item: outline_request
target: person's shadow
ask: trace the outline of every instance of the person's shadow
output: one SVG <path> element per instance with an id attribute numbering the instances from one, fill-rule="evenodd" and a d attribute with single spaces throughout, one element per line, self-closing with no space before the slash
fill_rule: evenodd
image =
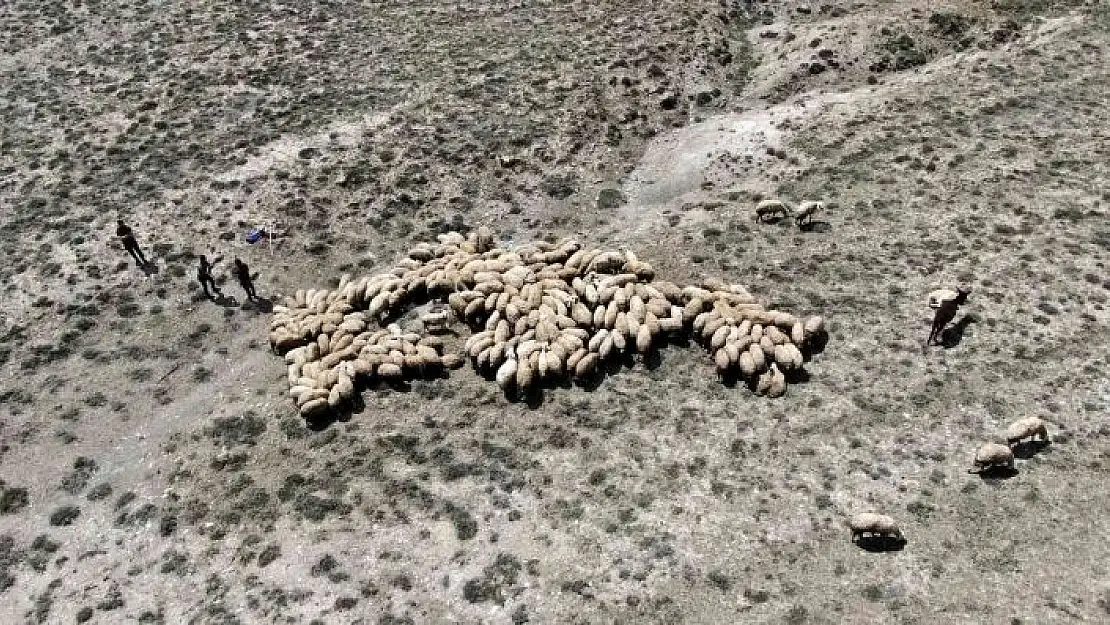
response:
<path id="1" fill-rule="evenodd" d="M 218 305 L 227 308 L 239 307 L 239 302 L 234 297 L 220 293 L 222 294 L 207 297 L 209 300 Z"/>
<path id="2" fill-rule="evenodd" d="M 152 260 L 148 260 L 144 263 L 140 263 L 136 262 L 139 268 L 143 271 L 146 276 L 150 276 L 155 275 L 160 273 L 160 271 L 156 264 Z"/>
<path id="3" fill-rule="evenodd" d="M 270 313 L 273 309 L 273 301 L 264 297 L 257 296 L 252 299 L 245 300 L 241 307 L 246 310 L 256 310 L 263 313 Z"/>

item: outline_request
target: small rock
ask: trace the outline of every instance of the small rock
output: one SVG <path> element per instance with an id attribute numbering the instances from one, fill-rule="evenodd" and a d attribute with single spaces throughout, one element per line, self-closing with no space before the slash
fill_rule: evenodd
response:
<path id="1" fill-rule="evenodd" d="M 826 66 L 824 64 L 817 62 L 809 63 L 808 70 L 811 75 L 820 74 L 826 70 Z"/>
<path id="2" fill-rule="evenodd" d="M 666 110 L 674 110 L 678 105 L 678 96 L 674 94 L 670 94 L 665 97 L 661 100 L 659 104 L 661 109 Z"/>

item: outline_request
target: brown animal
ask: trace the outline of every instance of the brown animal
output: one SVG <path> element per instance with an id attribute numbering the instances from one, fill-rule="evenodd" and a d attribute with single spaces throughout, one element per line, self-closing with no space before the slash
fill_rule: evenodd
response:
<path id="1" fill-rule="evenodd" d="M 966 301 L 972 290 L 970 287 L 957 287 L 956 296 L 950 299 L 941 300 L 936 307 L 936 311 L 932 325 L 931 331 L 927 341 L 927 345 L 934 345 L 944 329 L 954 318 L 958 310 Z"/>

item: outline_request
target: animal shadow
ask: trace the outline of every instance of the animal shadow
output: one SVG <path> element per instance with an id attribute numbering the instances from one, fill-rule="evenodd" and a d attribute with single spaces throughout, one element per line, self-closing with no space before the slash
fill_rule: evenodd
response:
<path id="1" fill-rule="evenodd" d="M 1028 440 L 1013 445 L 1012 448 L 1015 458 L 1026 460 L 1030 459 L 1045 449 L 1049 447 L 1050 442 L 1046 440 Z"/>
<path id="2" fill-rule="evenodd" d="M 786 382 L 791 385 L 796 384 L 809 382 L 811 378 L 808 372 L 805 369 L 799 368 L 783 372 L 784 377 Z"/>
<path id="3" fill-rule="evenodd" d="M 828 344 L 829 338 L 827 331 L 822 330 L 822 331 L 814 335 L 807 339 L 805 352 L 807 361 L 811 360 L 811 356 L 822 353 Z"/>
<path id="4" fill-rule="evenodd" d="M 899 538 L 888 536 L 883 536 L 870 535 L 862 536 L 854 541 L 857 546 L 866 551 L 874 553 L 895 552 L 903 550 L 907 543 L 905 537 Z"/>
<path id="5" fill-rule="evenodd" d="M 305 422 L 306 428 L 312 431 L 317 432 L 324 431 L 330 427 L 335 423 L 344 423 L 350 421 L 354 414 L 360 413 L 366 409 L 365 404 L 361 396 L 356 394 L 352 399 L 333 409 L 326 410 L 312 417 L 306 417 Z"/>
<path id="6" fill-rule="evenodd" d="M 803 232 L 811 232 L 824 234 L 832 231 L 832 226 L 829 222 L 818 220 L 814 220 L 799 225 L 798 228 Z"/>
<path id="7" fill-rule="evenodd" d="M 1019 472 L 1015 467 L 996 466 L 983 469 L 977 473 L 981 479 L 987 481 L 994 481 L 1007 480 L 1019 474 Z"/>
<path id="8" fill-rule="evenodd" d="M 960 344 L 963 339 L 965 330 L 969 325 L 979 320 L 972 314 L 966 314 L 954 324 L 942 330 L 940 337 L 940 345 L 947 350 Z"/>

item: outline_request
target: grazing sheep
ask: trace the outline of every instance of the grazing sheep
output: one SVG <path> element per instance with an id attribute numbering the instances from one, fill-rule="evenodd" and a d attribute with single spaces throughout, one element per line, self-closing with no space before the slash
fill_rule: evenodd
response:
<path id="1" fill-rule="evenodd" d="M 980 473 L 998 468 L 1014 469 L 1014 455 L 1010 448 L 1004 445 L 993 443 L 984 443 L 977 451 L 974 457 L 974 464 L 972 468 L 967 471 L 970 473 Z"/>
<path id="2" fill-rule="evenodd" d="M 791 210 L 787 203 L 781 200 L 773 199 L 767 199 L 759 202 L 756 207 L 756 218 L 762 222 L 766 222 L 768 217 L 786 217 L 791 215 Z"/>
<path id="3" fill-rule="evenodd" d="M 961 287 L 957 287 L 956 296 L 949 299 L 940 300 L 938 304 L 932 325 L 931 331 L 927 341 L 927 345 L 934 345 L 939 338 L 943 330 L 954 318 L 958 310 L 966 301 L 972 290 L 971 287 Z"/>
<path id="4" fill-rule="evenodd" d="M 1007 429 L 1006 439 L 1008 444 L 1012 445 L 1023 442 L 1027 438 L 1036 443 L 1039 436 L 1040 442 L 1048 442 L 1049 438 L 1045 421 L 1037 417 L 1026 417 L 1013 422 Z"/>
<path id="5" fill-rule="evenodd" d="M 852 533 L 852 541 L 856 542 L 865 537 L 889 539 L 905 542 L 904 536 L 894 519 L 886 515 L 871 513 L 861 513 L 852 517 L 848 523 Z"/>
<path id="6" fill-rule="evenodd" d="M 825 207 L 824 202 L 818 201 L 806 201 L 799 204 L 794 214 L 794 218 L 796 225 L 800 228 L 806 224 L 812 222 L 813 216 L 824 211 Z"/>

